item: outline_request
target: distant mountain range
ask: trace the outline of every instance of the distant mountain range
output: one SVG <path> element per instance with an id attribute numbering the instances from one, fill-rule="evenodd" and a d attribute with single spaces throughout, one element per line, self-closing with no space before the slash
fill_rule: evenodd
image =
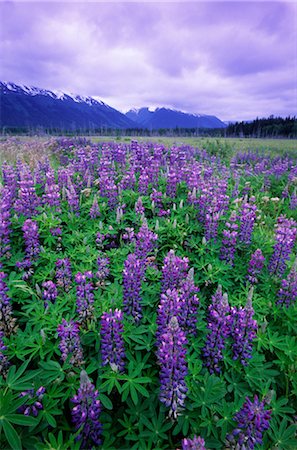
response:
<path id="1" fill-rule="evenodd" d="M 0 82 L 0 128 L 31 128 L 42 127 L 50 129 L 72 130 L 83 129 L 114 128 L 118 129 L 137 128 L 155 129 L 164 128 L 225 128 L 226 124 L 214 116 L 199 114 L 191 114 L 167 108 L 157 108 L 153 111 L 149 108 L 132 109 L 124 114 L 106 104 L 91 97 L 85 97 L 58 91 L 47 90 L 30 86 L 20 85 L 10 82 Z"/>
<path id="2" fill-rule="evenodd" d="M 48 128 L 70 129 L 91 129 L 103 127 L 114 128 L 135 128 L 135 124 L 125 115 L 101 101 L 97 101 L 91 97 L 86 97 L 47 90 L 4 82 L 0 82 L 0 127 L 36 127 L 40 126 Z"/>
<path id="3" fill-rule="evenodd" d="M 137 109 L 132 109 L 126 113 L 127 117 L 135 122 L 142 128 L 152 129 L 167 128 L 173 129 L 177 127 L 182 128 L 225 128 L 227 125 L 215 116 L 209 115 L 187 113 L 169 108 L 157 108 L 153 110 L 147 107 Z"/>

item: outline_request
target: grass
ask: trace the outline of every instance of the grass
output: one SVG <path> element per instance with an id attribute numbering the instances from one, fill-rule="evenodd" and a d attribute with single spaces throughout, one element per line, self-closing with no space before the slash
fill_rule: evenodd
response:
<path id="1" fill-rule="evenodd" d="M 181 137 L 140 137 L 126 136 L 116 138 L 113 136 L 85 136 L 93 142 L 109 142 L 130 143 L 132 139 L 141 142 L 149 142 L 158 143 L 170 147 L 174 145 L 188 145 L 206 150 L 213 155 L 219 155 L 225 157 L 230 157 L 239 152 L 256 151 L 274 156 L 287 154 L 297 158 L 297 140 L 289 139 L 272 139 L 226 138 L 196 137 L 191 138 Z M 10 162 L 20 159 L 30 163 L 35 160 L 49 156 L 49 142 L 54 141 L 55 137 L 26 137 L 2 137 L 0 140 L 0 164 L 5 161 Z"/>

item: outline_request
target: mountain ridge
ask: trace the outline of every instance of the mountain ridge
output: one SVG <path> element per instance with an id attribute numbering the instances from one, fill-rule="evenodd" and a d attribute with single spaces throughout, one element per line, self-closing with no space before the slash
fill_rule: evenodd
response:
<path id="1" fill-rule="evenodd" d="M 33 86 L 21 85 L 10 82 L 0 82 L 0 127 L 39 127 L 69 129 L 76 129 L 81 128 L 85 129 L 105 127 L 110 128 L 135 128 L 136 124 L 120 112 L 103 102 L 97 100 L 92 97 L 85 97 L 60 91 L 56 91 L 39 88 Z"/>
<path id="2" fill-rule="evenodd" d="M 133 108 L 126 112 L 126 116 L 137 123 L 141 126 L 148 129 L 169 128 L 173 129 L 177 127 L 182 128 L 224 128 L 228 126 L 215 116 L 197 113 L 189 113 L 175 109 L 166 107 L 158 107 L 153 110 L 149 107 L 143 107 L 141 108 Z"/>
<path id="3" fill-rule="evenodd" d="M 0 128 L 33 128 L 42 127 L 52 129 L 72 130 L 81 129 L 88 130 L 102 128 L 127 129 L 152 129 L 156 130 L 162 128 L 172 129 L 177 128 L 225 128 L 227 125 L 215 116 L 196 113 L 190 113 L 167 107 L 147 107 L 131 109 L 124 114 L 103 102 L 92 97 L 79 95 L 57 90 L 50 90 L 22 84 L 18 84 L 8 81 L 0 81 Z"/>

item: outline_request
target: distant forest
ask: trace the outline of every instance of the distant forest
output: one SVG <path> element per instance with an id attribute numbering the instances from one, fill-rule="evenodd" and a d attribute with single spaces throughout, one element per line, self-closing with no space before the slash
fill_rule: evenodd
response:
<path id="1" fill-rule="evenodd" d="M 202 128 L 184 128 L 176 127 L 172 129 L 159 128 L 155 130 L 135 128 L 123 129 L 115 129 L 104 126 L 88 128 L 81 128 L 74 130 L 70 130 L 58 128 L 51 128 L 39 127 L 35 128 L 17 127 L 5 127 L 1 130 L 3 135 L 64 135 L 68 136 L 79 135 L 87 135 L 110 136 L 118 137 L 119 136 L 169 136 L 192 137 L 202 136 L 217 137 L 235 137 L 258 138 L 286 138 L 293 139 L 297 138 L 297 120 L 295 116 L 291 117 L 289 116 L 285 118 L 271 116 L 268 118 L 258 118 L 252 121 L 244 121 L 231 123 L 225 128 L 216 129 Z"/>

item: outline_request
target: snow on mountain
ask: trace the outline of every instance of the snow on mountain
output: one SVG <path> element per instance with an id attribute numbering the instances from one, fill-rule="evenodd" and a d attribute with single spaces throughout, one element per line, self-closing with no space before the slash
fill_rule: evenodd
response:
<path id="1" fill-rule="evenodd" d="M 7 82 L 0 82 L 0 127 L 34 127 L 38 126 L 68 129 L 76 129 L 80 128 L 89 129 L 94 129 L 98 127 L 115 128 L 134 128 L 138 126 L 123 114 L 101 101 L 88 96 L 83 96 L 57 90 L 50 90 L 5 81 Z"/>

